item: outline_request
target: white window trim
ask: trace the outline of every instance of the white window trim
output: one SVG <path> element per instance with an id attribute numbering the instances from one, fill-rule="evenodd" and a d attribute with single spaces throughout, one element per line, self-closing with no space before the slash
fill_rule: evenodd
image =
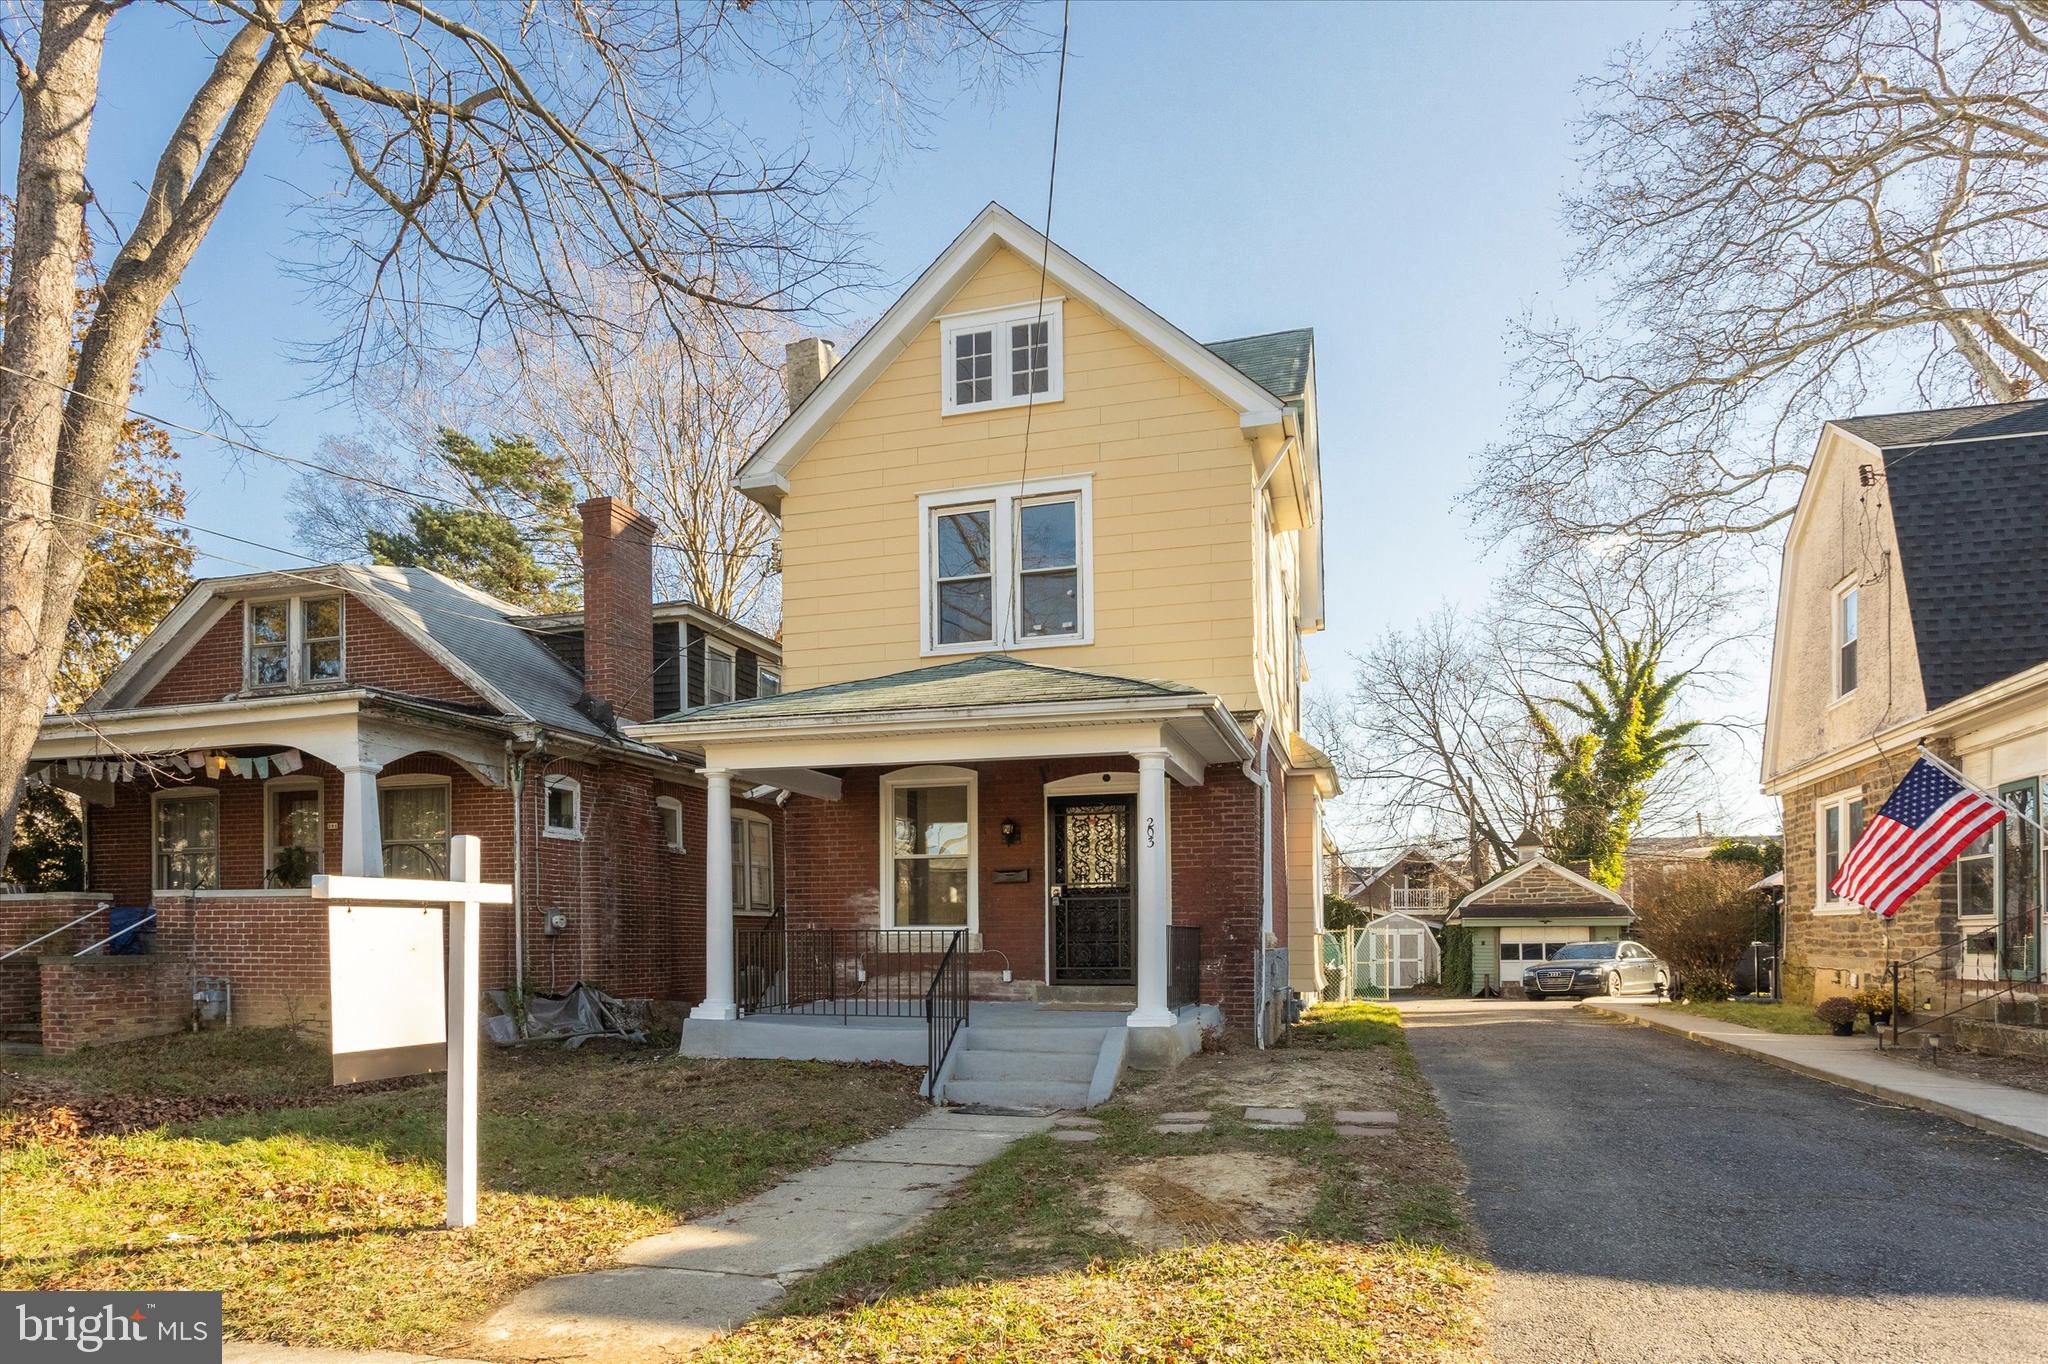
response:
<path id="1" fill-rule="evenodd" d="M 774 913 L 779 883 L 776 867 L 775 833 L 772 820 L 757 811 L 734 808 L 731 813 L 733 847 L 741 852 L 740 878 L 734 881 L 735 894 L 745 885 L 750 897 L 751 885 L 747 878 L 750 868 L 751 844 L 747 829 L 748 825 L 758 825 L 766 829 L 769 842 L 769 887 L 768 904 L 760 909 L 734 907 L 734 915 L 755 918 L 771 917 Z"/>
<path id="2" fill-rule="evenodd" d="M 882 775 L 879 785 L 880 833 L 879 896 L 879 928 L 894 932 L 946 932 L 961 927 L 972 937 L 980 934 L 978 894 L 979 878 L 978 774 L 974 769 L 941 765 L 928 765 L 896 770 Z M 894 796 L 898 789 L 964 786 L 967 792 L 967 913 L 965 926 L 900 924 L 896 922 L 893 813 Z"/>
<path id="3" fill-rule="evenodd" d="M 444 788 L 446 807 L 448 811 L 448 846 L 444 848 L 444 861 L 452 861 L 452 839 L 456 835 L 451 777 L 432 772 L 378 777 L 380 855 L 385 844 L 390 843 L 390 832 L 382 822 L 381 795 L 384 790 L 413 787 L 438 786 Z"/>
<path id="4" fill-rule="evenodd" d="M 654 803 L 658 811 L 674 812 L 676 836 L 672 841 L 664 835 L 663 842 L 666 849 L 671 852 L 680 853 L 687 851 L 687 844 L 684 832 L 684 820 L 683 805 L 678 797 L 665 796 L 657 796 Z"/>
<path id="5" fill-rule="evenodd" d="M 542 832 L 545 837 L 578 841 L 583 838 L 584 819 L 583 787 L 578 779 L 562 774 L 550 774 L 543 779 Z M 571 794 L 573 827 L 565 828 L 553 824 L 550 816 L 548 796 L 556 790 L 566 790 Z"/>
<path id="6" fill-rule="evenodd" d="M 243 628 L 242 655 L 244 691 L 271 692 L 306 686 L 335 686 L 345 684 L 348 674 L 347 594 L 338 587 L 331 591 L 309 592 L 291 595 L 268 595 L 244 599 L 242 615 Z M 339 677 L 314 680 L 307 677 L 305 667 L 305 601 L 337 598 L 341 602 L 339 643 L 341 654 L 341 673 Z M 285 603 L 287 627 L 286 651 L 287 679 L 281 683 L 258 683 L 254 680 L 252 618 L 254 607 Z"/>
<path id="7" fill-rule="evenodd" d="M 974 414 L 1016 407 L 1062 401 L 1064 396 L 1063 297 L 1048 297 L 1042 302 L 1043 318 L 1048 330 L 1048 389 L 1042 393 L 1013 394 L 1008 327 L 1013 324 L 1040 321 L 1041 304 L 1035 300 L 940 317 L 940 386 L 943 416 Z M 958 404 L 954 366 L 956 335 L 982 331 L 991 331 L 992 371 L 992 398 L 987 402 Z"/>
<path id="8" fill-rule="evenodd" d="M 1846 642 L 1843 637 L 1843 604 L 1848 594 L 1859 592 L 1860 582 L 1854 574 L 1835 584 L 1830 594 L 1830 650 L 1829 661 L 1830 683 L 1830 706 L 1849 699 L 1856 694 L 1855 687 L 1845 691 L 1842 687 L 1842 649 Z M 1859 594 L 1858 601 L 1858 627 L 1857 636 L 1859 685 L 1863 669 L 1860 645 L 1861 635 L 1861 607 Z"/>
<path id="9" fill-rule="evenodd" d="M 733 646 L 706 634 L 703 638 L 705 656 L 704 677 L 704 705 L 725 704 L 738 699 L 738 684 L 737 651 Z M 731 681 L 730 694 L 721 700 L 713 698 L 710 685 L 710 659 L 714 653 L 726 659 Z"/>
<path id="10" fill-rule="evenodd" d="M 159 808 L 165 801 L 206 800 L 214 803 L 214 844 L 216 890 L 221 879 L 223 853 L 218 790 L 210 787 L 203 789 L 189 786 L 164 789 L 151 793 L 149 850 L 151 869 L 152 890 L 173 894 L 198 894 L 199 890 L 173 891 L 162 884 Z"/>
<path id="11" fill-rule="evenodd" d="M 1093 588 L 1092 475 L 1081 474 L 986 486 L 923 493 L 919 499 L 919 579 L 921 656 L 937 656 L 1085 646 L 1093 643 Z M 1076 502 L 1076 533 L 1078 632 L 1071 635 L 1026 638 L 1015 634 L 1021 576 L 1016 566 L 1016 524 L 1022 505 L 1071 496 Z M 937 515 L 944 511 L 988 506 L 991 523 L 991 640 L 945 644 L 937 643 L 936 556 Z"/>
<path id="12" fill-rule="evenodd" d="M 263 805 L 264 840 L 262 873 L 267 883 L 277 853 L 280 849 L 277 838 L 273 795 L 281 791 L 310 790 L 316 794 L 316 816 L 321 837 L 315 852 L 315 864 L 313 869 L 316 873 L 324 870 L 325 834 L 324 782 L 318 776 L 289 776 L 268 779 L 264 784 Z M 298 889 L 280 886 L 276 889 Z"/>
<path id="13" fill-rule="evenodd" d="M 1856 915 L 1865 912 L 1854 901 L 1830 898 L 1826 881 L 1826 813 L 1832 807 L 1838 806 L 1843 810 L 1842 831 L 1845 843 L 1841 853 L 1845 861 L 1850 850 L 1847 811 L 1849 805 L 1864 798 L 1862 788 L 1856 787 L 1830 793 L 1814 802 L 1814 867 L 1816 880 L 1813 913 L 1820 916 Z M 1866 803 L 1866 829 L 1871 815 Z"/>

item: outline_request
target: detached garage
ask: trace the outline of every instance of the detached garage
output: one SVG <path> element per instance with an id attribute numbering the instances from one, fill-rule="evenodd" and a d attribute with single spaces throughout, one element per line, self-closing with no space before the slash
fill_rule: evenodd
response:
<path id="1" fill-rule="evenodd" d="M 1617 939 L 1636 917 L 1621 895 L 1542 855 L 1540 843 L 1527 835 L 1517 844 L 1518 863 L 1461 898 L 1446 917 L 1446 926 L 1461 926 L 1471 931 L 1473 991 L 1508 986 L 1519 988 L 1523 971 L 1544 962 L 1568 943 Z"/>

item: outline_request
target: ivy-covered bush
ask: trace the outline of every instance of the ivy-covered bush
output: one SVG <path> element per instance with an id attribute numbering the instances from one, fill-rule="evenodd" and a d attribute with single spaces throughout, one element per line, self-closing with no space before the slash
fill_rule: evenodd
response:
<path id="1" fill-rule="evenodd" d="M 1472 987 L 1473 948 L 1471 929 L 1460 926 L 1446 926 L 1442 931 L 1440 950 L 1440 982 L 1443 992 L 1450 995 L 1470 994 Z"/>

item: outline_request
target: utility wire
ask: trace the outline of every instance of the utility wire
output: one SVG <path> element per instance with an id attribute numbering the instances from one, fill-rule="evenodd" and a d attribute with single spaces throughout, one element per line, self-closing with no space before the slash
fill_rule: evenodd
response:
<path id="1" fill-rule="evenodd" d="M 49 386 L 70 396 L 109 407 L 118 407 L 124 416 L 135 416 L 162 427 L 222 444 L 231 448 L 328 477 L 365 486 L 388 495 L 415 502 L 435 503 L 458 510 L 477 510 L 473 503 L 429 491 L 405 488 L 375 478 L 263 447 L 242 439 L 190 426 L 130 404 L 116 404 L 68 385 L 0 363 L 0 371 Z M 774 558 L 772 550 L 735 551 L 699 548 L 657 538 L 654 546 L 675 552 L 737 559 Z M 55 485 L 17 474 L 10 475 L 51 487 Z M 541 537 L 545 543 L 563 544 L 568 542 L 550 537 Z"/>
<path id="2" fill-rule="evenodd" d="M 1029 340 L 1034 342 L 1044 324 L 1044 315 L 1059 144 L 1063 110 L 1065 69 L 1068 49 L 1069 21 L 1071 0 L 1063 0 L 1061 40 L 1042 238 L 1040 275 L 1035 318 Z M 1020 459 L 1019 493 L 1027 482 L 1032 419 L 1037 396 L 1035 387 L 1027 398 Z M 1046 337 L 1048 370 L 1052 359 L 1049 332 Z"/>

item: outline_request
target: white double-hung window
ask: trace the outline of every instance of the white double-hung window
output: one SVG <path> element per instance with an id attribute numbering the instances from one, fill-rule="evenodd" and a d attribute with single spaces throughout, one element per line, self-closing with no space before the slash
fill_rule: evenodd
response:
<path id="1" fill-rule="evenodd" d="M 948 415 L 1034 403 L 1059 401 L 1063 396 L 1063 301 L 1053 298 L 941 318 L 942 412 Z"/>
<path id="2" fill-rule="evenodd" d="M 343 680 L 343 599 L 337 595 L 281 598 L 248 602 L 245 619 L 245 680 L 250 688 L 281 687 Z"/>
<path id="3" fill-rule="evenodd" d="M 1088 642 L 1091 635 L 1089 482 L 1082 480 L 1051 480 L 927 495 L 921 499 L 924 652 L 943 653 Z"/>
<path id="4" fill-rule="evenodd" d="M 1850 790 L 1826 796 L 1815 806 L 1816 913 L 1853 913 L 1858 911 L 1852 902 L 1835 896 L 1830 887 L 1843 862 L 1862 834 L 1866 816 L 1866 806 L 1860 790 Z"/>

